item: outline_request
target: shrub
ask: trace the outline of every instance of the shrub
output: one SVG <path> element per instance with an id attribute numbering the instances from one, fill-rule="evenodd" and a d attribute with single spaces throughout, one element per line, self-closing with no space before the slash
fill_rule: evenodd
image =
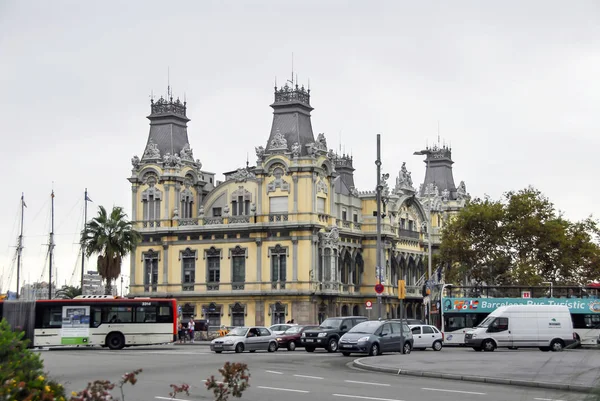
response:
<path id="1" fill-rule="evenodd" d="M 226 362 L 223 368 L 219 369 L 219 371 L 223 377 L 223 381 L 218 383 L 213 375 L 206 382 L 207 390 L 213 390 L 215 397 L 215 401 L 227 401 L 230 395 L 231 396 L 239 398 L 242 396 L 242 392 L 249 387 L 249 379 L 250 375 L 247 370 L 247 365 L 242 363 L 234 363 Z"/>
<path id="2" fill-rule="evenodd" d="M 6 320 L 2 319 L 0 323 L 0 399 L 20 401 L 22 400 L 33 401 L 41 400 L 46 401 L 65 401 L 65 391 L 62 385 L 47 379 L 43 371 L 43 364 L 38 355 L 27 348 L 29 343 L 24 337 L 24 331 L 13 331 Z"/>

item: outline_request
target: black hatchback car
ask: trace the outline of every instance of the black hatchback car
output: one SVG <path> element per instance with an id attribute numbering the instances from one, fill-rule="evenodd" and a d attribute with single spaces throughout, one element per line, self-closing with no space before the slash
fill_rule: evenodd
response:
<path id="1" fill-rule="evenodd" d="M 303 331 L 301 338 L 301 343 L 307 352 L 312 352 L 317 348 L 324 348 L 329 352 L 336 352 L 338 349 L 338 344 L 340 337 L 357 324 L 369 320 L 365 317 L 359 316 L 348 316 L 346 317 L 336 317 L 328 318 L 322 322 L 318 328 Z"/>

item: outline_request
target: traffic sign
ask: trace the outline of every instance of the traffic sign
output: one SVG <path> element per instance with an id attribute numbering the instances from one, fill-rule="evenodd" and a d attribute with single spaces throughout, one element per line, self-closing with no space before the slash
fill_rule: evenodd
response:
<path id="1" fill-rule="evenodd" d="M 531 298 L 531 292 L 529 291 L 522 291 L 522 298 Z"/>
<path id="2" fill-rule="evenodd" d="M 384 290 L 384 285 L 380 283 L 375 285 L 375 290 L 377 294 L 381 294 Z"/>
<path id="3" fill-rule="evenodd" d="M 367 310 L 371 310 L 372 308 L 372 301 L 366 301 L 365 304 Z"/>

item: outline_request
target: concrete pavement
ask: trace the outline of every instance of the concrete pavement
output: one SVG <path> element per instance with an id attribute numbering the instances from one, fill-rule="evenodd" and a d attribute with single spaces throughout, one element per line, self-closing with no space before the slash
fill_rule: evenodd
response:
<path id="1" fill-rule="evenodd" d="M 600 352 L 595 350 L 566 350 L 562 352 L 542 352 L 536 349 L 498 350 L 491 352 L 478 352 L 464 348 L 446 348 L 439 352 L 429 351 L 414 351 L 409 355 L 394 354 L 354 359 L 353 366 L 366 370 L 412 376 L 512 385 L 583 392 L 588 393 L 600 387 Z"/>
<path id="2" fill-rule="evenodd" d="M 212 395 L 205 390 L 203 380 L 213 375 L 219 376 L 217 371 L 226 361 L 247 363 L 250 371 L 250 388 L 241 399 L 245 401 L 285 400 L 290 401 L 323 400 L 328 401 L 450 401 L 469 400 L 503 401 L 510 400 L 533 401 L 582 401 L 587 399 L 583 394 L 540 389 L 457 381 L 440 381 L 422 377 L 394 376 L 352 368 L 352 359 L 341 355 L 322 352 L 308 353 L 302 350 L 293 352 L 281 351 L 273 353 L 262 352 L 238 354 L 231 353 L 215 354 L 203 347 L 183 346 L 135 347 L 119 351 L 99 349 L 82 349 L 40 352 L 48 374 L 53 378 L 65 383 L 69 391 L 82 389 L 90 381 L 97 379 L 107 379 L 115 381 L 125 372 L 143 368 L 135 388 L 126 387 L 126 400 L 153 401 L 168 400 L 169 384 L 186 382 L 192 386 L 190 396 L 180 395 L 176 399 L 183 401 L 210 400 Z M 432 357 L 441 357 L 442 353 L 430 353 Z"/>

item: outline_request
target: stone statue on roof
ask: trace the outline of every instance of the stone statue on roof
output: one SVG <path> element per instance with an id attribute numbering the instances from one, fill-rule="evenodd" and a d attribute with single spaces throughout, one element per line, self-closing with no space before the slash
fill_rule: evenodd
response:
<path id="1" fill-rule="evenodd" d="M 295 157 L 299 157 L 299 156 L 301 152 L 301 147 L 299 143 L 295 141 L 291 148 L 292 156 Z"/>
<path id="2" fill-rule="evenodd" d="M 160 151 L 158 148 L 157 144 L 152 141 L 151 137 L 146 148 L 143 155 L 142 159 L 159 159 L 160 157 Z"/>
<path id="3" fill-rule="evenodd" d="M 467 193 L 466 186 L 464 182 L 465 181 L 461 181 L 458 188 L 457 189 L 457 199 L 459 200 L 463 200 L 468 198 L 469 196 Z"/>
<path id="4" fill-rule="evenodd" d="M 131 160 L 132 165 L 134 169 L 137 169 L 139 166 L 140 162 L 140 158 L 136 155 L 135 154 Z"/>
<path id="5" fill-rule="evenodd" d="M 180 156 L 182 160 L 190 161 L 193 162 L 194 160 L 193 154 L 193 150 L 190 148 L 189 144 L 186 143 L 180 153 Z"/>
<path id="6" fill-rule="evenodd" d="M 270 143 L 270 148 L 273 149 L 287 149 L 288 146 L 287 141 L 284 136 L 281 132 L 277 131 L 274 136 Z"/>
<path id="7" fill-rule="evenodd" d="M 262 146 L 257 146 L 259 147 L 255 147 L 256 156 L 260 159 L 262 159 L 264 156 L 265 152 L 265 148 Z"/>

